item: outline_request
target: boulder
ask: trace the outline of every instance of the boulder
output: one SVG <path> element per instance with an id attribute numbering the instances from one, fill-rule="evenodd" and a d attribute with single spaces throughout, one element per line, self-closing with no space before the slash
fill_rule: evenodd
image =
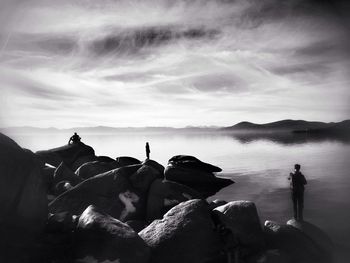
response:
<path id="1" fill-rule="evenodd" d="M 211 213 L 207 201 L 195 199 L 181 203 L 173 208 L 164 215 L 163 219 L 154 221 L 148 226 L 138 233 L 144 241 L 151 247 L 151 263 L 179 263 L 197 263 L 208 262 L 213 258 L 221 254 L 222 246 L 222 242 L 213 222 L 211 217 Z"/>
<path id="2" fill-rule="evenodd" d="M 88 162 L 97 161 L 99 161 L 97 156 L 92 155 L 88 155 L 86 156 L 82 156 L 77 158 L 70 166 L 70 167 L 72 171 L 76 171 L 80 166 Z"/>
<path id="3" fill-rule="evenodd" d="M 81 142 L 76 142 L 78 143 L 69 144 L 59 147 L 48 150 L 38 151 L 36 153 L 44 162 L 57 167 L 61 162 L 63 162 L 71 168 L 74 163 L 79 157 L 86 156 L 95 156 L 95 153 L 93 148 Z"/>
<path id="4" fill-rule="evenodd" d="M 95 176 L 86 180 L 59 196 L 49 204 L 49 209 L 51 213 L 67 211 L 79 215 L 86 209 L 86 207 L 92 204 L 102 209 L 112 216 L 123 221 L 135 219 L 143 220 L 146 215 L 147 193 L 144 189 L 148 189 L 146 181 L 151 184 L 152 180 L 146 178 L 156 178 L 157 174 L 152 175 L 152 172 L 157 173 L 154 169 L 148 169 L 140 165 L 133 165 L 112 170 Z M 136 178 L 140 178 L 134 173 L 144 175 L 142 183 L 138 182 Z M 147 172 L 140 172 L 140 169 Z"/>
<path id="5" fill-rule="evenodd" d="M 146 221 L 140 220 L 131 220 L 124 222 L 131 227 L 135 232 L 139 232 L 143 229 L 148 225 Z"/>
<path id="6" fill-rule="evenodd" d="M 194 157 L 188 156 L 190 158 L 185 158 L 186 156 L 175 156 L 169 160 L 168 166 L 166 168 L 164 172 L 165 178 L 168 180 L 180 183 L 188 186 L 194 189 L 199 192 L 206 197 L 213 195 L 221 189 L 235 182 L 230 179 L 217 177 L 212 173 L 215 171 L 221 171 L 221 169 L 215 166 L 202 162 Z"/>
<path id="7" fill-rule="evenodd" d="M 265 244 L 263 232 L 260 221 L 255 204 L 249 201 L 234 201 L 218 207 L 212 211 L 219 217 L 219 219 L 225 227 L 231 230 L 233 234 L 237 239 L 240 246 L 243 247 L 242 252 L 242 256 L 250 255 L 259 252 L 265 248 Z"/>
<path id="8" fill-rule="evenodd" d="M 83 180 L 74 173 L 65 163 L 61 162 L 59 166 L 55 169 L 54 176 L 53 185 L 55 186 L 59 183 L 63 181 L 67 181 L 68 182 L 73 186 L 77 185 L 78 184 L 83 181 Z"/>
<path id="9" fill-rule="evenodd" d="M 147 159 L 142 162 L 143 165 L 147 165 L 152 167 L 158 171 L 159 173 L 163 175 L 164 174 L 164 170 L 165 170 L 164 166 L 155 161 L 150 159 Z"/>
<path id="10" fill-rule="evenodd" d="M 93 162 L 88 162 L 83 164 L 76 170 L 75 174 L 80 178 L 83 180 L 90 178 L 98 174 L 99 174 L 115 169 L 120 167 L 119 163 L 115 162 L 117 161 L 109 162 L 91 161 Z"/>
<path id="11" fill-rule="evenodd" d="M 322 249 L 324 256 L 324 257 L 329 258 L 328 259 L 330 263 L 333 259 L 334 245 L 332 241 L 328 235 L 322 230 L 318 227 L 308 222 L 304 221 L 298 221 L 294 219 L 292 219 L 287 222 L 287 225 L 293 226 L 301 231 L 307 236 L 311 239 Z"/>
<path id="12" fill-rule="evenodd" d="M 22 148 L 8 137 L 0 133 L 0 176 L 1 180 L 0 189 L 0 233 L 1 237 L 0 244 L 3 252 L 12 251 L 10 247 L 21 254 L 24 258 L 27 252 L 22 249 L 29 245 L 41 235 L 44 229 L 47 217 L 47 186 L 42 171 L 44 164 L 31 152 Z M 0 255 L 0 262 L 13 262 L 14 258 L 6 259 L 6 252 Z"/>
<path id="13" fill-rule="evenodd" d="M 140 161 L 134 158 L 130 157 L 117 157 L 116 160 L 110 159 L 113 161 L 102 161 L 110 157 L 104 157 L 98 156 L 96 161 L 87 162 L 83 164 L 77 169 L 75 173 L 81 178 L 85 180 L 86 179 L 90 178 L 96 175 L 118 168 L 131 165 L 136 165 L 141 163 Z"/>
<path id="14" fill-rule="evenodd" d="M 156 179 L 152 184 L 148 193 L 147 210 L 147 220 L 149 221 L 162 218 L 165 213 L 173 207 L 185 201 L 193 199 L 201 199 L 202 197 L 199 193 L 192 189 L 183 185 L 173 182 L 167 181 L 163 181 L 160 179 Z"/>
<path id="15" fill-rule="evenodd" d="M 145 263 L 149 262 L 150 254 L 150 249 L 132 228 L 118 220 L 105 213 L 93 206 L 89 206 L 81 215 L 75 233 L 75 242 L 76 242 L 74 254 L 75 262 L 89 263 L 92 262 L 107 262 L 130 263 Z"/>
<path id="16" fill-rule="evenodd" d="M 120 167 L 132 165 L 139 164 L 141 164 L 141 161 L 135 158 L 127 156 L 119 156 L 121 157 L 117 157 L 115 160 L 119 165 Z"/>
<path id="17" fill-rule="evenodd" d="M 169 159 L 169 164 L 171 164 L 184 167 L 184 168 L 188 168 L 190 169 L 204 171 L 209 173 L 220 172 L 222 171 L 222 169 L 216 166 L 203 162 L 196 158 L 192 156 L 184 155 L 178 155 Z"/>
<path id="18" fill-rule="evenodd" d="M 269 249 L 277 249 L 281 251 L 287 255 L 289 262 L 296 263 L 330 263 L 329 258 L 325 257 L 324 251 L 311 239 L 301 231 L 293 226 L 287 225 L 282 225 L 272 221 L 266 221 L 264 227 L 264 232 L 267 245 Z"/>
<path id="19" fill-rule="evenodd" d="M 214 200 L 209 203 L 210 207 L 212 210 L 216 208 L 217 207 L 222 206 L 228 203 L 228 202 L 223 200 L 217 199 Z"/>

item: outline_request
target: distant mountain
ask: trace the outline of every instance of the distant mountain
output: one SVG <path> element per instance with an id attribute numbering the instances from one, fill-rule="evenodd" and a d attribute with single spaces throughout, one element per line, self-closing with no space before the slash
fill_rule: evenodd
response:
<path id="1" fill-rule="evenodd" d="M 318 128 L 314 128 L 306 130 L 298 130 L 294 132 L 300 133 L 302 132 L 310 134 L 317 134 L 324 135 L 322 134 L 333 135 L 346 135 L 350 136 L 350 120 L 345 120 L 343 121 L 338 123 L 334 123 L 328 127 Z"/>
<path id="2" fill-rule="evenodd" d="M 301 131 L 305 131 L 313 129 L 322 129 L 331 127 L 337 124 L 337 123 L 312 122 L 301 120 L 287 120 L 283 120 L 264 124 L 257 124 L 249 122 L 241 122 L 235 125 L 228 127 L 223 128 L 220 130 L 227 131 L 253 132 L 284 132 Z"/>
<path id="3" fill-rule="evenodd" d="M 65 129 L 51 128 L 41 128 L 26 126 L 16 127 L 1 128 L 0 131 L 6 134 L 56 134 L 61 133 L 70 134 L 76 132 L 80 134 L 104 134 L 127 133 L 189 133 L 193 133 L 208 132 L 217 131 L 218 127 L 210 126 L 209 127 L 205 126 L 197 127 L 191 126 L 182 128 L 164 127 L 124 127 L 120 128 L 104 126 L 88 127 L 77 127 Z"/>

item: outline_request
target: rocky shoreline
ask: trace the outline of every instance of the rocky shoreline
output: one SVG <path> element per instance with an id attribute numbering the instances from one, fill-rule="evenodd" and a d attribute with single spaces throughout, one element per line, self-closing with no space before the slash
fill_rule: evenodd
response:
<path id="1" fill-rule="evenodd" d="M 0 216 L 1 247 L 0 262 L 95 263 L 139 263 L 188 262 L 194 263 L 225 262 L 255 263 L 333 262 L 333 253 L 334 247 L 331 240 L 322 230 L 308 222 L 289 220 L 285 225 L 267 220 L 262 227 L 255 203 L 243 200 L 216 200 L 208 203 L 207 198 L 234 182 L 229 179 L 216 176 L 221 171 L 219 167 L 203 162 L 192 156 L 181 155 L 172 157 L 165 168 L 154 160 L 141 161 L 131 157 L 124 156 L 118 157 L 96 156 L 93 147 L 81 143 L 77 143 L 34 153 L 22 148 L 7 136 L 0 134 L 0 175 L 2 180 L 0 200 L 2 209 Z"/>

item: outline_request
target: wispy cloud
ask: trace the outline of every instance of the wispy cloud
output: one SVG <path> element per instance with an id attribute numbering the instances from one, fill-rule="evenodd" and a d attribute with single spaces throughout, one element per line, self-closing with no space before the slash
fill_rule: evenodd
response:
<path id="1" fill-rule="evenodd" d="M 106 0 L 100 1 L 78 0 L 46 1 L 42 0 L 16 1 L 3 0 L 0 15 L 0 44 L 1 72 L 0 79 L 4 92 L 1 118 L 5 125 L 63 126 L 89 125 L 134 126 L 228 125 L 244 119 L 261 122 L 285 118 L 303 118 L 328 121 L 349 118 L 349 42 L 348 12 L 346 1 L 256 0 L 148 0 L 144 1 L 134 0 Z"/>

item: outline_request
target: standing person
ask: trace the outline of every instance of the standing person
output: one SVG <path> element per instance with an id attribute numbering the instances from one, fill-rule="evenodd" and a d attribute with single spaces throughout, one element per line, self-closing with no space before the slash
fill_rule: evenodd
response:
<path id="1" fill-rule="evenodd" d="M 146 142 L 145 151 L 146 149 L 146 158 L 149 159 L 150 155 L 150 149 L 149 144 L 150 143 Z"/>
<path id="2" fill-rule="evenodd" d="M 77 143 L 81 141 L 81 137 L 75 132 L 73 135 L 73 136 L 70 137 L 68 144 L 70 145 L 72 143 Z"/>
<path id="3" fill-rule="evenodd" d="M 295 164 L 294 169 L 295 167 L 294 173 L 290 173 L 290 175 L 287 180 L 291 180 L 290 186 L 291 190 L 293 204 L 294 218 L 301 221 L 303 220 L 304 195 L 304 187 L 307 183 L 307 182 L 304 175 L 300 172 L 300 168 L 301 168 L 300 164 Z"/>

